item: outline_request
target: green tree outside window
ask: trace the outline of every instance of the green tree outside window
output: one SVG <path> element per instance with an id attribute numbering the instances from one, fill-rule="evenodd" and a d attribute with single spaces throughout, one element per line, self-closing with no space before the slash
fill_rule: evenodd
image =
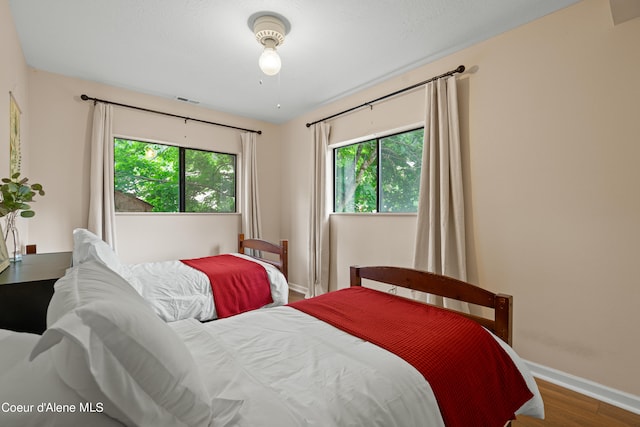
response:
<path id="1" fill-rule="evenodd" d="M 373 212 L 400 213 L 417 211 L 423 142 L 423 129 L 414 130 L 345 146 L 334 149 L 334 212 L 369 213 Z"/>
<path id="2" fill-rule="evenodd" d="M 119 138 L 114 139 L 114 189 L 116 193 L 116 212 L 143 210 L 154 212 L 205 212 L 228 213 L 236 211 L 236 155 Z"/>

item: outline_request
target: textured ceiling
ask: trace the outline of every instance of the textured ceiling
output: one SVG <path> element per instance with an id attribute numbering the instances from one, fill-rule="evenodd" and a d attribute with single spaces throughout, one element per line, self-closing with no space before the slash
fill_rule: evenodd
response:
<path id="1" fill-rule="evenodd" d="M 169 98 L 181 97 L 200 102 L 201 106 L 274 123 L 282 123 L 324 104 L 548 14 L 578 1 L 575 0 L 214 0 L 10 0 L 11 10 L 27 63 L 34 68 Z M 286 17 L 292 27 L 279 51 L 283 65 L 279 75 L 272 77 L 263 75 L 256 64 L 262 49 L 255 39 L 248 23 L 250 16 L 261 11 L 272 11 Z"/>

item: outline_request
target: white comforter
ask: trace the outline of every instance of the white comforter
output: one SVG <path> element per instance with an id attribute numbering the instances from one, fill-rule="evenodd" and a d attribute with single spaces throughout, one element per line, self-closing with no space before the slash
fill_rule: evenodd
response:
<path id="1" fill-rule="evenodd" d="M 217 318 L 213 296 L 208 277 L 203 273 L 189 266 L 178 260 L 153 262 L 126 265 L 129 273 L 126 278 L 133 287 L 148 301 L 159 316 L 166 321 L 175 321 L 189 318 L 193 318 L 201 321 L 211 320 Z M 265 307 L 272 307 L 287 304 L 288 300 L 288 284 L 283 274 L 275 267 L 267 263 L 261 262 L 243 254 L 232 254 L 260 264 L 266 269 L 270 283 L 273 302 Z"/>
<path id="2" fill-rule="evenodd" d="M 169 324 L 184 341 L 196 360 L 211 397 L 236 401 L 227 408 L 218 408 L 217 425 L 298 427 L 305 426 L 329 427 L 334 426 L 444 426 L 432 390 L 422 375 L 405 361 L 385 350 L 343 332 L 327 324 L 290 307 L 279 307 L 263 311 L 259 310 L 219 322 L 200 323 L 191 319 Z M 535 396 L 517 412 L 539 417 L 544 417 L 543 405 L 535 382 L 524 364 L 510 348 L 503 344 L 515 362 Z"/>

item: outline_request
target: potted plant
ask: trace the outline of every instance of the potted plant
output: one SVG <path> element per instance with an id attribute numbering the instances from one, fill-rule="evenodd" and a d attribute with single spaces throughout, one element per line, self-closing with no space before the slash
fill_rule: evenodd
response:
<path id="1" fill-rule="evenodd" d="M 14 174 L 9 178 L 3 178 L 0 188 L 0 192 L 2 196 L 0 203 L 0 217 L 6 217 L 6 229 L 4 235 L 5 242 L 12 235 L 13 249 L 10 255 L 13 262 L 22 261 L 22 251 L 18 232 L 15 221 L 18 214 L 22 217 L 27 218 L 33 217 L 35 213 L 31 208 L 30 204 L 36 195 L 44 196 L 45 193 L 41 184 L 35 183 L 30 185 L 27 178 L 20 178 L 20 172 Z"/>

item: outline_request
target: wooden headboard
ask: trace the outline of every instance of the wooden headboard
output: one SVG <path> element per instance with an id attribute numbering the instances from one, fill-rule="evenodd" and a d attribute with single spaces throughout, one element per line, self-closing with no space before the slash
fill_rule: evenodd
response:
<path id="1" fill-rule="evenodd" d="M 424 271 L 401 267 L 375 266 L 362 267 L 353 265 L 350 270 L 350 286 L 362 286 L 362 279 L 366 279 L 395 286 L 423 292 L 474 304 L 493 309 L 493 319 L 481 317 L 448 309 L 473 320 L 490 330 L 508 344 L 512 346 L 512 317 L 513 297 L 505 294 L 496 294 L 474 285 L 449 277 L 435 274 Z"/>
<path id="2" fill-rule="evenodd" d="M 238 235 L 238 253 L 245 254 L 245 249 L 250 249 L 270 253 L 277 255 L 278 260 L 275 260 L 258 256 L 254 254 L 247 254 L 261 261 L 275 266 L 280 270 L 288 281 L 288 240 L 281 240 L 279 245 L 260 239 L 245 239 L 242 233 Z"/>

